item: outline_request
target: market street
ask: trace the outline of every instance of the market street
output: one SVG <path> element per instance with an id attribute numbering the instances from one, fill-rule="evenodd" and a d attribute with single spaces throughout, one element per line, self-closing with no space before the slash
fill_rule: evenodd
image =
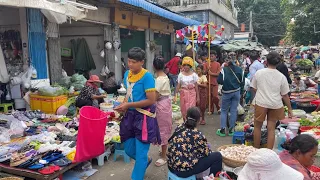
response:
<path id="1" fill-rule="evenodd" d="M 105 165 L 101 167 L 97 166 L 96 160 L 93 160 L 94 169 L 96 167 L 99 171 L 88 179 L 91 180 L 129 180 L 131 175 L 132 170 L 135 162 L 131 160 L 130 164 L 126 164 L 121 157 L 118 157 L 117 161 L 113 163 L 113 154 L 109 157 L 109 161 L 105 161 Z M 226 136 L 228 137 L 220 137 L 216 135 L 216 131 L 219 127 L 220 123 L 219 117 L 217 114 L 212 116 L 207 116 L 206 120 L 207 124 L 203 126 L 198 126 L 202 133 L 207 137 L 208 141 L 212 146 L 212 149 L 215 150 L 219 147 L 226 144 L 232 144 L 232 137 Z M 154 165 L 155 159 L 159 158 L 158 151 L 158 147 L 154 146 L 151 146 L 149 155 L 153 158 L 153 162 L 147 170 L 146 173 L 145 180 L 163 180 L 167 179 L 167 174 L 168 170 L 167 165 L 161 167 L 157 167 Z M 319 156 L 316 160 L 315 165 L 320 166 L 320 160 Z"/>

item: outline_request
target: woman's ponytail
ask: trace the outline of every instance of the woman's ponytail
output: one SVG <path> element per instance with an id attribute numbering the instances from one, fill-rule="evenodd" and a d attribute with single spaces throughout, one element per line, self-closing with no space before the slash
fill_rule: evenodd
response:
<path id="1" fill-rule="evenodd" d="M 199 121 L 201 116 L 200 111 L 197 107 L 192 107 L 188 109 L 187 114 L 186 120 L 185 124 L 186 128 L 193 129 L 196 127 Z"/>

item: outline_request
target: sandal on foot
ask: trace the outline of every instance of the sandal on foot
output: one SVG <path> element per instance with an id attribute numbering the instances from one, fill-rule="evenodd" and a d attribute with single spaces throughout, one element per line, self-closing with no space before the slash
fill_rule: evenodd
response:
<path id="1" fill-rule="evenodd" d="M 225 129 L 218 129 L 216 132 L 217 135 L 221 137 L 225 137 L 226 136 Z"/>
<path id="2" fill-rule="evenodd" d="M 167 162 L 167 161 L 161 158 L 159 159 L 155 162 L 155 165 L 158 167 L 160 167 L 166 164 Z"/>
<path id="3" fill-rule="evenodd" d="M 203 119 L 200 123 L 200 125 L 206 125 L 206 123 Z"/>

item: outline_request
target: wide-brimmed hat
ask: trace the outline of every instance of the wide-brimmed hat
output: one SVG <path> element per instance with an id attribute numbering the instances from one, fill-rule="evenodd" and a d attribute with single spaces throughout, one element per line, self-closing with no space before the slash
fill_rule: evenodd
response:
<path id="1" fill-rule="evenodd" d="M 90 82 L 97 82 L 101 83 L 104 81 L 101 81 L 97 75 L 91 75 L 89 80 L 87 81 Z"/>
<path id="2" fill-rule="evenodd" d="M 303 180 L 304 176 L 299 172 L 283 163 L 282 162 L 277 154 L 273 151 L 269 149 L 263 148 L 251 153 L 248 158 L 247 162 L 243 169 L 240 172 L 239 177 L 238 175 L 238 180 L 277 180 L 275 179 L 284 180 Z"/>
<path id="3" fill-rule="evenodd" d="M 188 57 L 184 57 L 182 62 L 182 66 L 187 65 L 191 66 L 192 68 L 194 63 L 192 58 L 187 56 Z"/>

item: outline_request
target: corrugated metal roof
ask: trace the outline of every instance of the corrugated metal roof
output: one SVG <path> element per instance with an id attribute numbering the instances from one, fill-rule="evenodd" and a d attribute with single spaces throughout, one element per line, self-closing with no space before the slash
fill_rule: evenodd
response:
<path id="1" fill-rule="evenodd" d="M 144 0 L 118 0 L 121 2 L 134 6 L 142 8 L 150 12 L 158 15 L 167 19 L 173 20 L 173 21 L 184 24 L 185 25 L 200 25 L 201 23 L 201 22 L 187 18 L 162 8 L 158 6 Z"/>

